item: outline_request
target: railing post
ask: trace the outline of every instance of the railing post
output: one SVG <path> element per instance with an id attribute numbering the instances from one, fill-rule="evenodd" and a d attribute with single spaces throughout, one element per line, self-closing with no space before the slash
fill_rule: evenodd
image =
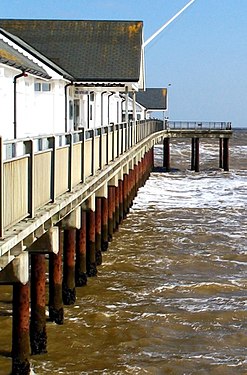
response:
<path id="1" fill-rule="evenodd" d="M 54 203 L 56 199 L 56 146 L 55 144 L 56 140 L 55 136 L 52 136 L 48 138 L 49 148 L 53 149 L 52 150 L 51 155 L 51 191 L 50 193 L 51 201 Z"/>
<path id="2" fill-rule="evenodd" d="M 106 142 L 106 165 L 110 164 L 109 163 L 109 149 L 108 151 L 109 145 L 109 128 L 107 125 L 106 130 L 106 135 L 107 133 Z"/>
<path id="3" fill-rule="evenodd" d="M 123 141 L 124 143 L 124 123 L 122 123 L 121 126 L 122 130 L 121 137 L 121 154 L 123 154 L 124 150 Z"/>
<path id="4" fill-rule="evenodd" d="M 112 161 L 114 161 L 115 154 L 114 150 L 115 152 L 115 136 L 114 132 L 115 130 L 115 126 L 116 125 L 112 124 Z"/>
<path id="5" fill-rule="evenodd" d="M 91 132 L 92 138 L 92 148 L 91 157 L 92 155 L 91 164 L 91 172 L 92 176 L 94 175 L 95 171 L 95 157 L 94 153 L 95 149 L 95 131 L 94 128 Z"/>
<path id="6" fill-rule="evenodd" d="M 99 168 L 101 171 L 102 167 L 102 150 L 103 146 L 102 141 L 103 143 L 102 131 L 103 129 L 101 128 L 103 127 L 99 128 L 99 134 L 100 138 L 99 143 Z"/>
<path id="7" fill-rule="evenodd" d="M 4 210 L 3 191 L 3 144 L 2 137 L 0 137 L 0 238 L 3 238 L 4 234 L 4 225 L 3 221 L 4 215 Z"/>
<path id="8" fill-rule="evenodd" d="M 69 144 L 69 149 L 68 172 L 68 185 L 69 191 L 72 191 L 73 179 L 73 166 L 72 168 L 73 162 L 73 136 L 71 132 L 70 134 L 68 134 L 66 138 L 67 138 L 67 144 Z"/>
<path id="9" fill-rule="evenodd" d="M 84 128 L 82 128 L 81 133 L 81 179 L 82 183 L 84 182 L 85 178 L 85 156 L 84 158 L 85 150 L 85 132 Z"/>
<path id="10" fill-rule="evenodd" d="M 120 126 L 121 125 L 117 124 L 117 157 L 119 157 L 120 153 L 120 143 L 119 138 Z"/>
<path id="11" fill-rule="evenodd" d="M 28 165 L 28 212 L 31 218 L 34 217 L 34 155 L 33 140 L 24 141 L 25 153 L 29 154 Z"/>

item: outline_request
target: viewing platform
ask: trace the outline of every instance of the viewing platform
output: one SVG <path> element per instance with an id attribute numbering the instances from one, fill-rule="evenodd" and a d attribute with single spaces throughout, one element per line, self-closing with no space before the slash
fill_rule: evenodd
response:
<path id="1" fill-rule="evenodd" d="M 166 138 L 164 135 L 163 142 L 164 147 L 163 156 L 163 171 L 171 171 L 170 160 L 170 139 L 175 138 L 184 138 L 191 139 L 191 169 L 199 173 L 200 157 L 200 139 L 219 139 L 219 167 L 227 171 L 229 170 L 229 140 L 232 135 L 232 127 L 230 122 L 196 122 L 174 121 L 165 121 L 164 128 L 166 131 Z"/>

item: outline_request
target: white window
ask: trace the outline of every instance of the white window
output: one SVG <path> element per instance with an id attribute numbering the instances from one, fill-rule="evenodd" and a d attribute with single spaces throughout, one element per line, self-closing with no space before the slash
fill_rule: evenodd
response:
<path id="1" fill-rule="evenodd" d="M 34 83 L 34 91 L 37 92 L 46 92 L 51 91 L 51 84 L 46 82 L 38 82 Z"/>

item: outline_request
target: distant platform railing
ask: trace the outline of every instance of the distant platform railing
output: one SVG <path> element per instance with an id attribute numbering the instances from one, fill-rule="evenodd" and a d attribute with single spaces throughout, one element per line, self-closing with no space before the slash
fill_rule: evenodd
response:
<path id="1" fill-rule="evenodd" d="M 194 130 L 196 129 L 201 130 L 199 129 L 208 130 L 231 130 L 232 126 L 231 127 L 231 122 L 209 122 L 183 121 L 169 121 L 165 124 L 167 129 L 189 129 Z"/>

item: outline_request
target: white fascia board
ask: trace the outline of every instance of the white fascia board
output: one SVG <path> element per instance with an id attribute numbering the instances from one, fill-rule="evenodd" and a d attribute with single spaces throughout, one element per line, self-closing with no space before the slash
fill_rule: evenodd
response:
<path id="1" fill-rule="evenodd" d="M 30 59 L 30 60 L 38 65 L 43 68 L 52 79 L 60 79 L 64 81 L 69 82 L 68 80 L 64 79 L 62 75 L 59 74 L 45 64 L 43 63 L 32 55 L 19 46 L 8 38 L 0 34 L 0 39 L 16 50 L 24 56 Z M 45 78 L 39 77 L 40 79 L 44 79 Z"/>

